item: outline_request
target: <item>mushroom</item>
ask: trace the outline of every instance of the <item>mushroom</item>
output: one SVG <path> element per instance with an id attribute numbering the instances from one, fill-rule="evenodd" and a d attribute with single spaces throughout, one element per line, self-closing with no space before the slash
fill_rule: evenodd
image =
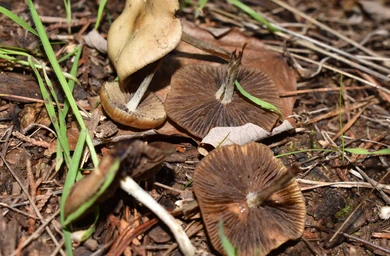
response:
<path id="1" fill-rule="evenodd" d="M 155 172 L 159 170 L 164 159 L 175 151 L 175 147 L 171 144 L 162 142 L 154 142 L 147 144 L 139 140 L 129 140 L 118 144 L 107 154 L 101 159 L 97 168 L 91 172 L 91 174 L 85 177 L 74 184 L 66 200 L 64 213 L 67 220 L 65 224 L 75 220 L 85 212 L 77 213 L 82 205 L 89 205 L 91 208 L 96 202 L 100 202 L 110 197 L 117 187 L 118 183 L 115 178 L 118 178 L 117 172 L 119 172 L 119 177 L 124 177 L 129 175 L 137 181 L 145 179 L 152 176 Z M 102 187 L 108 178 L 112 180 L 107 185 L 107 190 L 102 191 Z"/>
<path id="2" fill-rule="evenodd" d="M 236 92 L 234 83 L 236 79 L 248 93 L 280 108 L 279 94 L 271 78 L 262 71 L 252 68 L 241 66 L 241 61 L 244 48 L 238 55 L 235 51 L 232 54 L 228 65 L 217 67 L 202 65 L 189 65 L 182 68 L 175 73 L 171 80 L 171 89 L 165 102 L 165 108 L 169 118 L 195 136 L 202 138 L 207 135 L 210 129 L 214 127 L 220 127 L 241 126 L 249 123 L 253 123 L 260 126 L 266 130 L 270 131 L 274 126 L 279 117 L 277 113 L 271 112 L 260 108 L 238 92 Z"/>
<path id="3" fill-rule="evenodd" d="M 106 82 L 100 91 L 100 100 L 105 111 L 112 119 L 121 124 L 141 129 L 147 129 L 156 127 L 163 123 L 166 118 L 166 113 L 163 105 L 160 99 L 153 93 L 148 93 L 141 103 L 140 103 L 135 111 L 129 111 L 126 105 L 130 100 L 131 96 L 131 92 L 121 90 L 118 82 Z"/>
<path id="4" fill-rule="evenodd" d="M 172 153 L 176 149 L 171 144 L 159 142 L 153 142 L 148 145 L 139 140 L 132 140 L 130 141 L 121 143 L 112 151 L 103 157 L 95 171 L 90 175 L 75 183 L 66 200 L 64 213 L 65 217 L 64 226 L 75 220 L 84 214 L 87 208 L 92 206 L 103 198 L 104 193 L 108 186 L 112 185 L 114 190 L 118 184 L 124 190 L 151 210 L 167 225 L 176 239 L 182 252 L 186 255 L 191 256 L 195 254 L 195 249 L 182 228 L 171 215 L 134 181 L 133 177 L 138 180 L 150 176 L 154 172 L 159 169 L 158 167 L 166 157 Z M 115 177 L 118 171 L 120 180 L 114 180 L 120 182 L 114 182 L 113 177 Z M 112 179 L 110 182 L 106 182 L 107 179 Z"/>
<path id="5" fill-rule="evenodd" d="M 119 78 L 119 83 L 107 83 L 103 85 L 100 93 L 103 107 L 112 119 L 122 124 L 137 128 L 144 129 L 157 127 L 165 120 L 166 116 L 163 106 L 160 100 L 151 93 L 147 103 L 157 108 L 156 112 L 151 111 L 147 111 L 139 106 L 156 71 L 160 62 L 159 60 L 175 48 L 181 39 L 182 31 L 180 20 L 175 17 L 175 13 L 179 8 L 179 4 L 177 0 L 127 0 L 125 7 L 122 13 L 114 22 L 110 28 L 107 39 L 108 49 L 108 55 L 115 67 Z M 144 78 L 137 90 L 133 93 L 128 88 L 131 80 L 136 72 L 145 74 Z M 122 100 L 116 103 L 116 99 Z"/>
<path id="6" fill-rule="evenodd" d="M 265 255 L 288 240 L 297 239 L 302 235 L 305 223 L 305 206 L 303 197 L 299 186 L 293 177 L 299 171 L 298 167 L 287 169 L 280 160 L 273 157 L 273 153 L 267 146 L 252 142 L 242 146 L 236 145 L 231 145 L 219 148 L 213 151 L 198 164 L 193 179 L 194 190 L 209 237 L 214 248 L 222 254 L 226 256 L 219 235 L 219 226 L 222 222 L 224 232 L 229 241 L 237 250 L 239 256 L 254 255 L 260 256 Z"/>

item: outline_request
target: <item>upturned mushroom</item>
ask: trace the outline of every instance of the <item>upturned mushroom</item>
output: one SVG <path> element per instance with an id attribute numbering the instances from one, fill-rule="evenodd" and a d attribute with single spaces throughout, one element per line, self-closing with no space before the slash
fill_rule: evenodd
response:
<path id="1" fill-rule="evenodd" d="M 220 127 L 241 126 L 251 122 L 269 131 L 274 127 L 279 117 L 277 113 L 263 109 L 248 100 L 235 89 L 235 79 L 239 82 L 243 89 L 253 96 L 259 98 L 280 108 L 279 94 L 271 78 L 260 70 L 240 65 L 244 49 L 238 54 L 234 51 L 231 55 L 228 65 L 217 67 L 202 65 L 189 65 L 182 68 L 175 73 L 171 80 L 171 89 L 165 102 L 165 108 L 169 117 L 176 123 L 190 133 L 197 137 L 202 138 L 207 135 L 210 129 L 214 127 Z"/>
<path id="2" fill-rule="evenodd" d="M 249 143 L 243 146 L 231 145 L 220 148 L 213 151 L 201 161 L 197 167 L 193 178 L 194 190 L 209 237 L 214 248 L 223 255 L 227 255 L 222 246 L 219 231 L 219 225 L 223 225 L 224 234 L 230 242 L 237 250 L 239 256 L 255 255 L 260 256 L 266 255 L 272 250 L 291 239 L 298 239 L 303 233 L 306 213 L 304 201 L 300 188 L 294 178 L 295 174 L 299 171 L 299 167 L 286 168 L 281 160 L 274 158 L 272 151 L 264 145 L 256 143 Z"/>
<path id="3" fill-rule="evenodd" d="M 109 192 L 114 192 L 118 185 L 117 179 L 122 177 L 129 176 L 138 181 L 145 179 L 154 175 L 155 172 L 161 168 L 161 164 L 165 158 L 174 152 L 175 148 L 172 144 L 161 142 L 154 142 L 147 144 L 139 140 L 132 140 L 120 143 L 102 158 L 97 168 L 89 175 L 74 184 L 66 200 L 64 213 L 67 220 L 65 225 L 75 220 L 83 214 L 83 212 L 79 212 L 82 205 L 91 206 L 111 196 Z M 101 188 L 106 182 L 107 189 Z"/>
<path id="4" fill-rule="evenodd" d="M 114 22 L 110 28 L 107 39 L 108 47 L 108 55 L 115 67 L 119 78 L 119 83 L 106 83 L 102 88 L 100 94 L 103 107 L 107 113 L 111 118 L 119 123 L 136 128 L 143 129 L 158 127 L 166 118 L 166 114 L 162 103 L 151 91 L 146 98 L 147 102 L 140 104 L 146 93 L 148 87 L 159 65 L 159 60 L 175 48 L 181 39 L 182 31 L 180 20 L 175 17 L 175 13 L 179 8 L 178 0 L 127 0 L 125 7 L 122 13 Z M 143 79 L 136 91 L 129 87 L 137 86 L 129 83 L 133 80 L 135 72 L 143 74 Z M 154 109 L 148 110 L 151 104 Z"/>
<path id="5" fill-rule="evenodd" d="M 77 219 L 98 202 L 104 198 L 104 194 L 109 187 L 115 189 L 118 185 L 124 190 L 151 210 L 168 226 L 175 237 L 183 254 L 191 256 L 195 254 L 195 249 L 182 228 L 171 215 L 146 192 L 140 187 L 134 179 L 139 180 L 154 174 L 155 171 L 159 169 L 159 166 L 167 156 L 174 152 L 175 148 L 172 144 L 157 142 L 153 142 L 148 145 L 141 141 L 137 140 L 120 143 L 113 151 L 103 157 L 98 166 L 91 174 L 76 183 L 71 190 L 65 202 L 64 213 L 65 219 L 62 224 L 65 226 Z"/>

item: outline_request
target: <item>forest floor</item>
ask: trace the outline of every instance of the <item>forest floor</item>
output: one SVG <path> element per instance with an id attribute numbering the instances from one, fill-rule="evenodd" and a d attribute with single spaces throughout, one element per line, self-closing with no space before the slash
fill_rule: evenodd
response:
<path id="1" fill-rule="evenodd" d="M 304 171 L 296 176 L 306 203 L 306 225 L 301 239 L 290 241 L 273 251 L 271 255 L 390 255 L 390 222 L 381 215 L 390 205 L 390 153 L 376 154 L 371 152 L 390 148 L 390 2 L 386 0 L 311 1 L 307 0 L 269 1 L 248 0 L 242 1 L 269 21 L 283 29 L 272 31 L 228 1 L 210 0 L 201 10 L 197 0 L 182 1 L 177 16 L 189 34 L 227 50 L 241 49 L 244 43 L 249 42 L 242 62 L 257 68 L 266 67 L 271 75 L 290 81 L 280 83 L 280 96 L 288 106 L 283 109 L 284 117 L 288 117 L 295 128 L 262 140 L 287 167 L 297 163 Z M 59 213 L 61 197 L 68 169 L 65 163 L 56 171 L 56 135 L 34 72 L 29 66 L 0 57 L 0 213 L 0 255 L 65 255 L 64 242 Z M 110 119 L 99 104 L 99 91 L 103 84 L 116 78 L 116 73 L 105 52 L 97 50 L 93 44 L 85 44 L 84 37 L 94 28 L 100 1 L 72 1 L 70 32 L 66 18 L 66 11 L 63 0 L 33 1 L 58 59 L 82 45 L 82 51 L 77 73 L 78 82 L 73 94 L 90 134 L 99 158 L 119 141 L 130 138 L 173 143 L 177 151 L 166 158 L 161 169 L 152 180 L 140 183 L 159 203 L 170 211 L 194 199 L 192 178 L 197 165 L 204 157 L 197 151 L 200 140 L 176 125 L 170 120 L 156 129 L 138 130 L 121 125 Z M 182 255 L 174 240 L 162 222 L 150 223 L 156 219 L 150 211 L 119 190 L 111 199 L 101 204 L 99 220 L 91 237 L 85 242 L 74 246 L 74 255 L 144 255 Z M 166 98 L 172 73 L 186 64 L 202 64 L 219 65 L 224 62 L 213 59 L 202 60 L 198 51 L 183 42 L 166 57 L 153 81 L 151 88 L 163 102 Z M 0 15 L 0 48 L 23 49 L 38 60 L 50 66 L 38 37 L 31 34 L 4 15 Z M 218 255 L 210 243 L 200 214 L 187 219 L 182 215 L 177 216 L 200 255 Z M 111 22 L 120 16 L 126 1 L 113 0 L 107 3 L 98 32 L 106 39 Z M 0 5 L 16 14 L 28 23 L 33 24 L 29 9 L 25 1 L 0 1 Z M 76 118 L 70 113 L 66 119 L 67 135 L 71 152 L 75 149 L 80 130 Z M 66 97 L 53 73 L 48 71 L 59 102 L 63 103 Z M 81 169 L 86 176 L 95 165 L 86 153 Z M 59 63 L 63 71 L 70 72 L 73 62 L 71 57 Z M 125 246 L 120 248 L 111 245 L 121 239 L 125 239 Z M 290 65 L 288 72 L 278 64 L 281 59 Z M 22 55 L 18 60 L 27 60 Z"/>

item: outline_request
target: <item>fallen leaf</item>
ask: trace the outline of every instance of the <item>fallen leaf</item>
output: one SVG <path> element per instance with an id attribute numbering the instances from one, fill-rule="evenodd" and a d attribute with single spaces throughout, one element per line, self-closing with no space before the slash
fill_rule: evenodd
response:
<path id="1" fill-rule="evenodd" d="M 85 43 L 91 48 L 97 49 L 98 51 L 102 53 L 106 53 L 107 51 L 107 43 L 106 39 L 101 36 L 98 31 L 94 30 L 93 30 L 89 32 L 84 38 Z"/>
<path id="2" fill-rule="evenodd" d="M 208 154 L 208 144 L 215 148 L 229 145 L 234 144 L 243 145 L 253 141 L 258 141 L 281 133 L 287 131 L 294 129 L 294 126 L 286 119 L 282 124 L 276 127 L 270 132 L 268 132 L 262 128 L 258 126 L 251 123 L 246 124 L 242 126 L 234 127 L 216 127 L 210 130 L 210 132 L 203 139 L 200 144 L 198 148 L 199 153 L 205 156 Z"/>
<path id="3" fill-rule="evenodd" d="M 382 1 L 371 1 L 361 0 L 359 2 L 362 7 L 362 8 L 366 13 L 370 14 L 370 16 L 376 20 L 389 20 L 390 18 L 390 8 L 384 5 L 385 4 L 380 2 Z"/>

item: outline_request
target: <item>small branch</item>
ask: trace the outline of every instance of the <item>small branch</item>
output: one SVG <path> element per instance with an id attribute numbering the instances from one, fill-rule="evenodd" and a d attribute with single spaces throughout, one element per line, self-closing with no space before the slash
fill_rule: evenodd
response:
<path id="1" fill-rule="evenodd" d="M 143 204 L 156 214 L 169 228 L 173 234 L 181 250 L 184 255 L 189 256 L 195 255 L 195 249 L 184 231 L 180 225 L 176 221 L 171 214 L 170 214 L 159 204 L 146 192 L 130 177 L 127 177 L 120 181 L 120 187 L 125 191 Z"/>
<path id="2" fill-rule="evenodd" d="M 181 40 L 184 42 L 189 44 L 212 55 L 216 56 L 224 60 L 228 61 L 230 60 L 231 52 L 228 51 L 215 45 L 208 43 L 199 39 L 188 34 L 183 31 Z"/>

